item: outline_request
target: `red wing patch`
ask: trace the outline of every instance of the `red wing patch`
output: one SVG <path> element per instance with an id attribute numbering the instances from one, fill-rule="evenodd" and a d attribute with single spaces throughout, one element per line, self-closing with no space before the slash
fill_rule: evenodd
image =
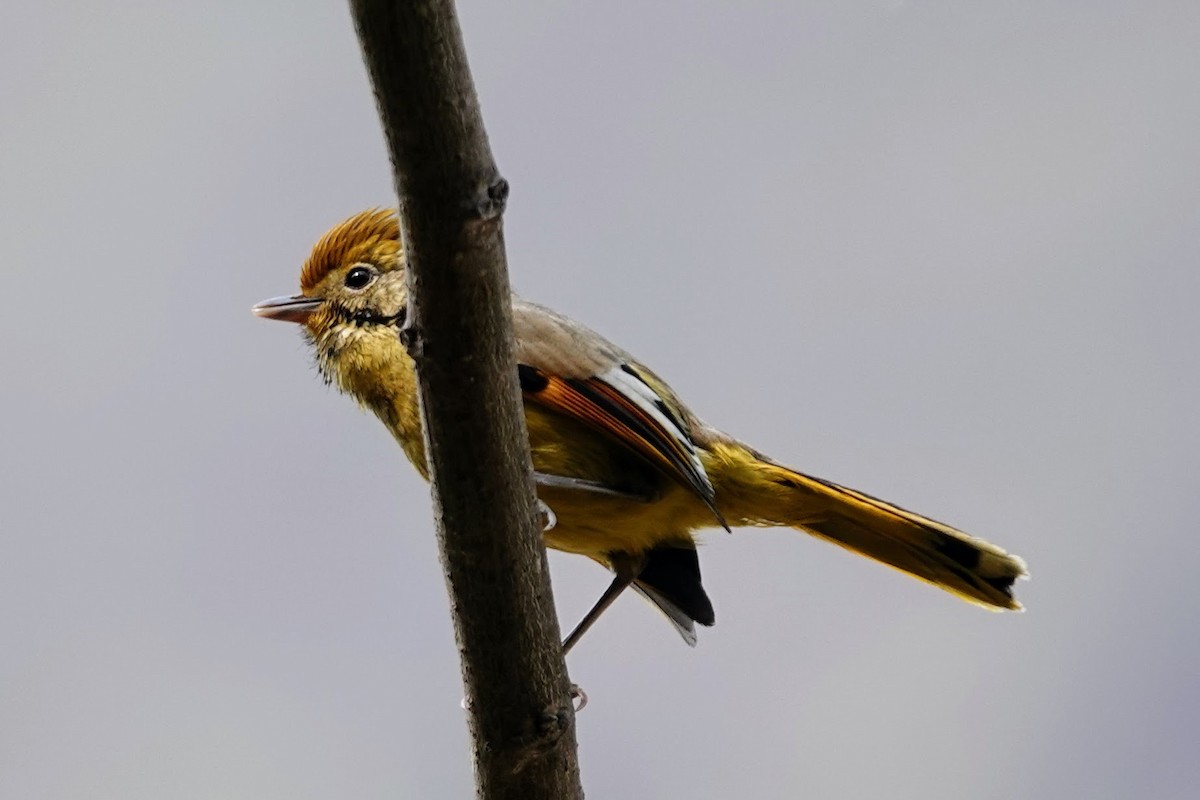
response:
<path id="1" fill-rule="evenodd" d="M 708 506 L 722 526 L 729 528 L 714 503 L 714 491 L 702 467 L 680 440 L 644 409 L 616 388 L 597 378 L 561 378 L 522 364 L 519 369 L 521 388 L 528 399 L 580 421 L 608 435 L 657 467 L 664 473 L 692 491 Z"/>

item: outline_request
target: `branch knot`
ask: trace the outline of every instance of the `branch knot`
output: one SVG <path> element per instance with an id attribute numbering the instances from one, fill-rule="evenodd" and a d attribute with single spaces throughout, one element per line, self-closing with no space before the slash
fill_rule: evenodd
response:
<path id="1" fill-rule="evenodd" d="M 549 706 L 536 718 L 533 734 L 514 754 L 514 759 L 511 769 L 513 775 L 520 773 L 532 763 L 553 751 L 572 724 L 571 708 L 564 706 Z"/>
<path id="2" fill-rule="evenodd" d="M 478 194 L 472 211 L 479 221 L 491 221 L 501 216 L 505 210 L 510 189 L 508 182 L 501 176 L 497 175 L 494 180 Z"/>

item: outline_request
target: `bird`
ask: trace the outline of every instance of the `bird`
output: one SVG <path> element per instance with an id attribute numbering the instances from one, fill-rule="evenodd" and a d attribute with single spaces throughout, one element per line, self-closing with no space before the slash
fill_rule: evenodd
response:
<path id="1" fill-rule="evenodd" d="M 1015 581 L 1028 576 L 1024 560 L 987 541 L 854 489 L 792 469 L 699 419 L 661 377 L 622 349 L 571 318 L 515 295 L 511 298 L 516 362 L 539 502 L 555 521 L 542 533 L 547 547 L 588 557 L 613 572 L 612 582 L 562 644 L 568 652 L 623 591 L 631 587 L 659 608 L 689 646 L 697 643 L 696 626 L 715 623 L 714 607 L 702 583 L 696 534 L 705 528 L 792 527 L 896 569 L 983 608 L 998 611 L 1023 609 L 1012 593 Z M 414 363 L 400 337 L 407 313 L 405 257 L 396 210 L 374 207 L 340 222 L 321 236 L 301 268 L 299 294 L 270 299 L 253 307 L 255 316 L 300 324 L 324 381 L 349 395 L 383 422 L 421 476 L 429 480 Z"/>

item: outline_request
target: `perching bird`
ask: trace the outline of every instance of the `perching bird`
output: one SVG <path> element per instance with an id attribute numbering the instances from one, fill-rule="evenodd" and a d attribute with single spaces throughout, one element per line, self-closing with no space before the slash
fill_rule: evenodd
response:
<path id="1" fill-rule="evenodd" d="M 713 625 L 714 610 L 702 584 L 693 534 L 704 527 L 781 526 L 797 528 L 898 569 L 992 611 L 1022 608 L 1012 595 L 1014 580 L 1027 576 L 1023 561 L 998 547 L 936 521 L 834 483 L 794 471 L 699 420 L 655 373 L 591 330 L 551 310 L 513 296 L 512 303 L 517 365 L 539 497 L 553 512 L 557 523 L 543 534 L 549 547 L 590 557 L 616 573 L 612 584 L 563 644 L 567 650 L 626 587 L 631 585 L 660 608 L 690 645 L 696 642 L 694 623 Z M 407 314 L 404 258 L 395 211 L 369 210 L 336 225 L 316 245 L 300 273 L 301 294 L 266 301 L 253 308 L 258 316 L 301 323 L 322 376 L 380 417 L 421 475 L 428 480 L 414 364 L 397 334 Z"/>

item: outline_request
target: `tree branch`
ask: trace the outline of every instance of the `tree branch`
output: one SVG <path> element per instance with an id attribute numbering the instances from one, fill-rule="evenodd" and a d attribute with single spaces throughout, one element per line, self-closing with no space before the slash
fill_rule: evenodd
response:
<path id="1" fill-rule="evenodd" d="M 576 756 L 574 718 L 535 500 L 527 437 L 514 362 L 510 299 L 501 223 L 508 188 L 492 160 L 452 0 L 350 0 L 391 155 L 407 262 L 410 309 L 404 339 L 416 362 L 442 558 L 451 599 L 474 747 L 478 798 L 582 799 Z"/>

